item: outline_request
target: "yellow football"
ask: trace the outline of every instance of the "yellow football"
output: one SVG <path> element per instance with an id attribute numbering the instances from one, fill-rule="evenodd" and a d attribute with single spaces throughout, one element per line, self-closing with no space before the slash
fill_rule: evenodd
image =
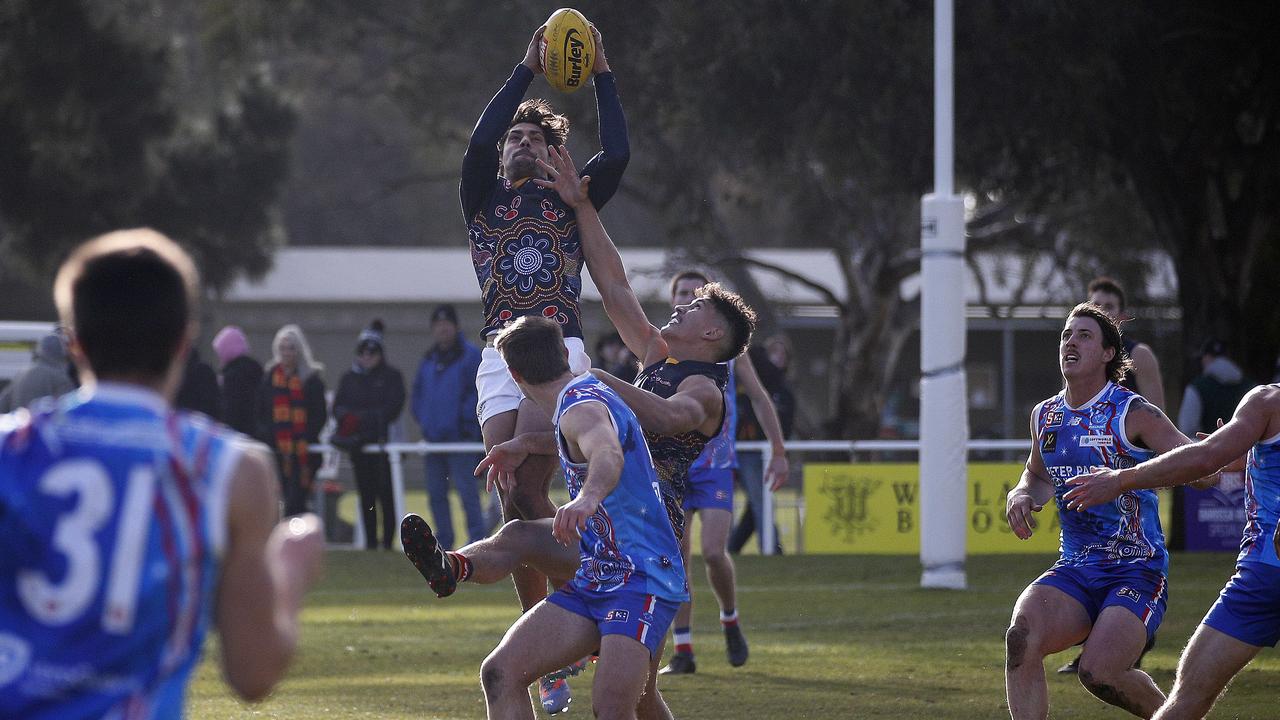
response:
<path id="1" fill-rule="evenodd" d="M 541 43 L 542 66 L 548 83 L 559 92 L 572 93 L 587 83 L 594 63 L 596 50 L 587 19 L 579 12 L 571 8 L 558 9 L 548 18 Z"/>

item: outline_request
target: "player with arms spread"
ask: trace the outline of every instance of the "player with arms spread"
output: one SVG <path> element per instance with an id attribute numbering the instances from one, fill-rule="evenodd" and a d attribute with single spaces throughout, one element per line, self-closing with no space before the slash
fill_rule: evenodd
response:
<path id="1" fill-rule="evenodd" d="M 1093 466 L 1130 467 L 1189 442 L 1158 409 L 1118 383 L 1127 369 L 1128 359 L 1121 351 L 1121 334 L 1114 319 L 1093 303 L 1082 303 L 1071 310 L 1060 338 L 1059 361 L 1065 389 L 1037 405 L 1031 415 L 1033 447 L 1019 483 L 1008 493 L 1006 511 L 1009 524 L 1018 538 L 1029 538 L 1036 526 L 1033 514 L 1052 498 L 1058 505 L 1061 521 L 1061 559 L 1026 588 L 1018 600 L 1006 636 L 1006 685 L 1010 714 L 1016 720 L 1047 717 L 1049 708 L 1043 658 L 1084 642 L 1079 681 L 1099 699 L 1142 717 L 1150 717 L 1165 697 L 1147 674 L 1133 667 L 1148 639 L 1159 625 L 1166 607 L 1167 556 L 1153 491 L 1127 492 L 1117 503 L 1084 514 L 1064 512 L 1067 480 Z"/>
<path id="2" fill-rule="evenodd" d="M 579 562 L 572 580 L 518 620 L 482 665 L 481 676 L 490 718 L 533 718 L 526 688 L 533 679 L 599 650 L 592 700 L 596 718 L 634 718 L 652 661 L 680 602 L 687 598 L 687 583 L 677 541 L 659 497 L 657 477 L 637 418 L 613 391 L 587 372 L 576 376 L 569 369 L 559 326 L 550 320 L 524 317 L 507 327 L 498 336 L 496 345 L 525 395 L 553 417 L 560 462 L 572 500 L 558 509 L 553 521 L 540 520 L 562 545 L 578 547 Z"/>
<path id="3" fill-rule="evenodd" d="M 181 716 L 185 693 L 210 622 L 219 629 L 224 676 L 244 699 L 261 700 L 283 676 L 296 646 L 303 593 L 319 574 L 324 542 L 317 517 L 308 514 L 279 523 L 279 484 L 268 449 L 200 415 L 175 412 L 172 404 L 196 330 L 198 278 L 190 258 L 170 240 L 148 229 L 107 234 L 78 248 L 59 271 L 54 296 L 84 387 L 53 402 L 0 419 L 0 568 L 0 718 L 169 718 Z"/>
<path id="4" fill-rule="evenodd" d="M 1280 516 L 1280 385 L 1272 384 L 1255 388 L 1242 399 L 1231 420 L 1207 438 L 1134 468 L 1101 470 L 1072 477 L 1066 497 L 1069 508 L 1085 512 L 1112 502 L 1115 497 L 1152 488 L 1190 483 L 1219 469 L 1236 471 L 1239 458 L 1248 452 L 1244 466 L 1246 523 L 1234 574 L 1200 624 L 1181 656 L 1173 689 L 1167 701 L 1154 716 L 1162 720 L 1205 717 L 1229 681 L 1253 659 L 1264 646 L 1273 648 L 1280 639 L 1280 558 L 1277 554 L 1277 521 Z"/>

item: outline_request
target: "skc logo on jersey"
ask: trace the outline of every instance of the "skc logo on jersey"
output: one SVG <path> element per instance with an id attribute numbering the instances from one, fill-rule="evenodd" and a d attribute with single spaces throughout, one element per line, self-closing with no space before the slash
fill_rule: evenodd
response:
<path id="1" fill-rule="evenodd" d="M 1046 427 L 1059 427 L 1063 424 L 1065 413 L 1061 410 L 1055 410 L 1048 413 L 1046 417 Z"/>
<path id="2" fill-rule="evenodd" d="M 609 611 L 604 618 L 604 622 L 626 622 L 629 618 L 629 614 L 628 610 L 622 609 L 615 609 Z"/>

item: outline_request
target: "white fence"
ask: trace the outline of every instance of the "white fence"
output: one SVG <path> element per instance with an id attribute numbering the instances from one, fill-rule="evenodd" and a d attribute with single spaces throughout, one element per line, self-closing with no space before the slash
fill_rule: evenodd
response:
<path id="1" fill-rule="evenodd" d="M 432 443 L 431 442 L 372 444 L 364 446 L 365 452 L 383 452 L 388 455 L 391 472 L 396 517 L 401 518 L 405 513 L 404 457 L 408 455 L 417 455 L 465 453 L 485 453 L 482 443 Z M 851 456 L 858 453 L 919 454 L 920 442 L 916 440 L 891 441 L 887 440 L 791 440 L 784 443 L 789 455 L 806 453 L 831 452 L 847 453 Z M 764 554 L 773 554 L 776 543 L 774 532 L 774 497 L 769 485 L 765 482 L 761 520 L 762 546 Z M 1030 439 L 971 440 L 966 443 L 967 452 L 1027 451 L 1030 447 Z M 765 441 L 737 442 L 737 450 L 761 452 L 763 468 L 767 470 L 772 456 L 771 445 Z M 363 542 L 363 535 L 360 531 L 361 514 L 356 512 L 357 531 L 353 537 L 353 544 L 360 546 Z M 312 447 L 317 452 L 330 452 L 336 450 L 327 444 Z"/>

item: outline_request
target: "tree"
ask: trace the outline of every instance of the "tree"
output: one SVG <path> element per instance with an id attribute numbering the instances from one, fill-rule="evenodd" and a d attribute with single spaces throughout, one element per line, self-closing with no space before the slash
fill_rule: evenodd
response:
<path id="1" fill-rule="evenodd" d="M 984 53 L 971 55 L 967 75 L 976 113 L 1000 140 L 995 157 L 1060 159 L 1054 172 L 1038 175 L 1059 189 L 1125 187 L 1145 214 L 1155 242 L 1172 256 L 1177 272 L 1185 348 L 1189 351 L 1210 335 L 1226 339 L 1255 378 L 1268 378 L 1280 347 L 1280 287 L 1274 282 L 1274 269 L 1280 266 L 1280 230 L 1275 223 L 1280 202 L 1280 50 L 1270 33 L 1280 22 L 1280 6 L 1262 1 L 1213 5 L 1191 2 L 1152 4 L 1064 3 L 971 5 L 959 16 L 973 42 L 983 42 Z M 1029 175 L 971 158 L 973 169 L 994 187 L 1011 187 Z"/>
<path id="2" fill-rule="evenodd" d="M 209 287 L 224 288 L 240 270 L 259 275 L 269 267 L 270 249 L 278 240 L 269 210 L 286 171 L 293 112 L 262 77 L 246 78 L 233 96 L 212 118 L 183 116 L 173 105 L 166 52 L 129 39 L 113 16 L 95 17 L 81 0 L 23 0 L 0 7 L 0 213 L 4 229 L 0 250 L 35 277 L 48 278 L 69 249 L 90 236 L 122 227 L 149 225 L 173 236 L 194 253 Z"/>
<path id="3" fill-rule="evenodd" d="M 931 187 L 931 7 L 906 0 L 857 4 L 818 0 L 804 3 L 739 3 L 730 13 L 713 3 L 605 4 L 583 8 L 602 29 L 619 77 L 633 140 L 632 164 L 611 214 L 627 199 L 647 209 L 655 227 L 634 228 L 606 217 L 619 238 L 660 239 L 704 263 L 723 268 L 756 305 L 765 306 L 744 268 L 754 265 L 746 250 L 763 244 L 830 248 L 843 273 L 841 287 L 824 287 L 788 268 L 765 267 L 819 292 L 839 312 L 828 432 L 862 438 L 876 431 L 889 388 L 902 372 L 901 353 L 918 325 L 918 297 L 903 296 L 903 280 L 918 272 L 918 200 Z M 1000 251 L 1025 264 L 1047 255 L 1083 282 L 1103 268 L 1137 285 L 1152 247 L 1162 247 L 1176 259 L 1189 340 L 1215 330 L 1241 345 L 1255 373 L 1276 356 L 1275 286 L 1263 274 L 1278 259 L 1272 219 L 1275 197 L 1275 52 L 1264 35 L 1278 11 L 1258 3 L 1211 10 L 1186 2 L 1163 6 L 1050 1 L 1014 5 L 989 1 L 966 4 L 957 14 L 958 176 L 974 206 L 968 227 L 971 252 Z M 456 0 L 427 4 L 401 0 L 375 4 L 296 0 L 267 13 L 254 3 L 223 3 L 248 20 L 219 26 L 276 38 L 282 53 L 300 49 L 330 66 L 344 93 L 394 102 L 419 130 L 414 150 L 429 169 L 421 178 L 452 188 L 453 164 L 481 107 L 514 63 L 544 11 L 510 0 L 486 5 L 483 25 L 476 22 L 474 5 Z M 590 93 L 553 98 L 575 119 L 574 139 L 590 135 Z M 256 47 L 233 32 L 233 46 Z M 480 28 L 463 37 L 456 28 Z"/>

